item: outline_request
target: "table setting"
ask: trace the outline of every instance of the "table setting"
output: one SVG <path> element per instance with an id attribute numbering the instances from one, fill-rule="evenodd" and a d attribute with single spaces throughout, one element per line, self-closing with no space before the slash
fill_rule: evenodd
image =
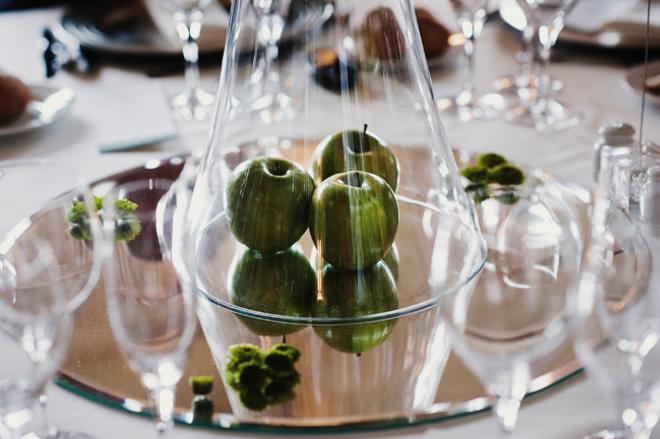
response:
<path id="1" fill-rule="evenodd" d="M 657 438 L 660 301 L 657 297 L 660 217 L 660 165 L 657 51 L 658 4 L 649 0 L 118 0 L 110 2 L 67 2 L 31 9 L 0 11 L 0 181 L 0 198 L 7 207 L 0 220 L 0 399 L 0 438 L 283 437 L 384 437 Z"/>

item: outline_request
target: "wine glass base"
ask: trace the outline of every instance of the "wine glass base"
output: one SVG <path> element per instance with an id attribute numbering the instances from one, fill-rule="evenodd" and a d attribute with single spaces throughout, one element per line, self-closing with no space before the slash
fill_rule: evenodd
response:
<path id="1" fill-rule="evenodd" d="M 210 117 L 215 99 L 214 95 L 200 88 L 196 88 L 191 91 L 187 90 L 175 96 L 171 102 L 174 109 L 179 116 L 186 120 L 204 120 Z"/>
<path id="2" fill-rule="evenodd" d="M 523 93 L 528 95 L 538 89 L 538 77 L 523 72 L 499 78 L 493 83 L 494 89 L 501 93 L 520 95 L 522 90 Z M 551 91 L 553 95 L 559 93 L 564 87 L 563 81 L 556 79 L 551 79 Z"/>
<path id="3" fill-rule="evenodd" d="M 506 101 L 504 97 L 496 93 L 491 93 L 477 97 L 473 95 L 460 94 L 455 97 L 440 98 L 436 103 L 440 111 L 451 112 L 457 115 L 463 121 L 467 121 L 483 119 L 490 119 L 498 117 L 506 107 Z"/>
<path id="4" fill-rule="evenodd" d="M 61 431 L 57 431 L 55 435 L 49 436 L 48 435 L 48 439 L 97 439 L 96 437 L 85 433 L 77 432 Z"/>
<path id="5" fill-rule="evenodd" d="M 260 97 L 254 101 L 250 107 L 253 112 L 257 113 L 265 124 L 286 120 L 291 120 L 296 116 L 291 97 L 283 93 L 279 92 L 274 94 L 267 94 Z"/>
<path id="6" fill-rule="evenodd" d="M 631 433 L 626 431 L 620 430 L 604 430 L 585 436 L 584 435 L 584 439 L 632 439 L 633 437 Z"/>
<path id="7" fill-rule="evenodd" d="M 529 106 L 520 104 L 507 110 L 504 114 L 504 118 L 509 122 L 532 127 L 540 131 L 549 131 L 553 130 L 557 131 L 567 129 L 576 126 L 583 120 L 584 116 L 582 112 L 567 106 L 555 100 L 549 100 L 543 109 L 532 105 Z"/>

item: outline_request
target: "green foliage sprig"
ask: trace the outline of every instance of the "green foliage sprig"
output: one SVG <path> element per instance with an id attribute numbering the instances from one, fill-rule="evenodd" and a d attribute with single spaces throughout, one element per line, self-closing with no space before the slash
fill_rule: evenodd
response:
<path id="1" fill-rule="evenodd" d="M 238 344 L 230 347 L 228 354 L 225 377 L 228 385 L 237 392 L 243 405 L 250 410 L 261 411 L 270 406 L 283 403 L 292 400 L 295 396 L 293 389 L 300 381 L 300 375 L 295 368 L 295 363 L 299 360 L 301 353 L 297 348 L 288 344 L 278 344 L 263 352 L 259 347 L 249 344 Z"/>
<path id="2" fill-rule="evenodd" d="M 469 184 L 465 186 L 465 191 L 472 195 L 473 199 L 478 203 L 491 198 L 488 185 L 495 184 L 503 187 L 503 193 L 496 198 L 504 204 L 514 204 L 518 199 L 512 189 L 507 191 L 506 187 L 518 186 L 523 184 L 525 180 L 525 176 L 522 170 L 518 167 L 508 162 L 506 158 L 496 153 L 482 153 L 477 156 L 475 162 L 477 164 L 464 167 L 461 171 L 461 175 L 469 181 Z"/>
<path id="3" fill-rule="evenodd" d="M 117 215 L 117 219 L 115 229 L 115 241 L 128 242 L 136 238 L 140 233 L 142 229 L 141 223 L 133 213 L 138 208 L 137 204 L 127 199 L 117 199 L 114 205 Z M 66 220 L 69 224 L 68 233 L 74 239 L 86 241 L 92 241 L 92 236 L 87 205 L 85 202 L 78 199 L 74 199 L 69 210 L 66 215 Z M 94 196 L 94 207 L 96 211 L 101 211 L 103 204 L 103 198 Z"/>

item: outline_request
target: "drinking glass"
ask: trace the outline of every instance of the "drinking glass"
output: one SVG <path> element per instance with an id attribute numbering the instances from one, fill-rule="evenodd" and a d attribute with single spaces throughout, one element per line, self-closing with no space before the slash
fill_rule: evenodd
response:
<path id="1" fill-rule="evenodd" d="M 521 33 L 521 50 L 516 54 L 515 59 L 520 65 L 519 72 L 499 78 L 495 82 L 495 89 L 503 93 L 507 92 L 515 94 L 520 100 L 525 101 L 532 99 L 536 96 L 539 80 L 535 70 L 535 53 L 534 40 L 537 30 L 529 18 L 525 17 L 525 26 Z M 554 95 L 562 89 L 564 84 L 561 80 L 551 78 L 551 89 Z M 514 103 L 518 106 L 518 101 Z"/>
<path id="2" fill-rule="evenodd" d="M 171 103 L 176 112 L 185 119 L 203 120 L 209 117 L 215 99 L 213 94 L 206 91 L 200 86 L 199 73 L 199 52 L 198 41 L 201 31 L 204 15 L 204 10 L 212 0 L 158 0 L 172 12 L 176 25 L 177 34 L 181 40 L 183 47 L 182 51 L 185 62 L 185 86 L 182 92 L 173 97 Z"/>
<path id="3" fill-rule="evenodd" d="M 257 91 L 259 98 L 252 103 L 253 111 L 266 110 L 261 113 L 270 120 L 277 120 L 287 116 L 287 112 L 292 110 L 290 106 L 290 98 L 281 90 L 279 74 L 276 69 L 279 53 L 279 44 L 285 25 L 285 14 L 288 10 L 291 0 L 252 0 L 251 4 L 257 16 L 257 35 L 261 51 L 256 52 L 261 56 L 257 63 L 259 68 L 252 77 L 252 82 L 261 90 Z"/>
<path id="4" fill-rule="evenodd" d="M 87 434 L 61 431 L 48 422 L 46 388 L 67 353 L 72 326 L 72 314 L 86 299 L 97 282 L 101 267 L 99 253 L 94 248 L 101 229 L 89 188 L 72 168 L 65 163 L 47 159 L 29 159 L 0 162 L 0 198 L 5 207 L 0 225 L 0 333 L 3 360 L 0 365 L 0 436 L 4 438 L 42 437 L 55 438 L 90 438 Z M 80 214 L 74 224 L 70 213 L 74 200 Z"/>
<path id="5" fill-rule="evenodd" d="M 508 432 L 515 428 L 520 404 L 528 389 L 531 376 L 537 376 L 538 370 L 556 350 L 563 347 L 567 338 L 567 299 L 578 274 L 581 256 L 581 241 L 579 229 L 570 206 L 558 195 L 557 186 L 548 182 L 532 186 L 512 187 L 487 187 L 479 196 L 487 193 L 487 199 L 479 202 L 478 213 L 488 248 L 488 256 L 478 284 L 474 290 L 441 296 L 441 308 L 455 350 L 477 377 L 494 400 L 494 413 L 501 428 Z"/>
<path id="6" fill-rule="evenodd" d="M 175 203 L 159 203 L 171 186 L 171 181 L 155 179 L 135 181 L 117 186 L 104 199 L 104 219 L 103 235 L 108 253 L 105 258 L 105 279 L 108 298 L 108 314 L 113 333 L 134 372 L 140 376 L 141 382 L 153 401 L 158 422 L 157 429 L 160 434 L 166 433 L 173 425 L 173 414 L 176 385 L 181 378 L 186 359 L 186 352 L 196 331 L 195 305 L 196 301 L 187 279 L 177 277 L 172 261 L 164 256 L 163 246 L 158 237 L 157 219 L 161 217 L 172 217 L 167 210 L 177 208 Z M 137 224 L 137 235 L 130 241 L 119 241 L 115 230 L 121 230 L 127 223 Z M 137 204 L 137 209 L 128 215 L 116 208 L 116 200 L 127 199 Z M 174 227 L 168 234 L 171 238 L 172 249 L 177 247 L 179 239 Z"/>
<path id="7" fill-rule="evenodd" d="M 538 75 L 536 88 L 534 93 L 525 93 L 519 101 L 518 105 L 507 111 L 505 116 L 508 120 L 523 124 L 532 126 L 539 130 L 561 130 L 577 125 L 581 120 L 582 116 L 578 111 L 554 98 L 556 86 L 549 73 L 550 55 L 560 32 L 563 28 L 565 15 L 575 6 L 578 0 L 517 0 L 524 12 L 528 22 L 533 27 L 536 40 L 536 51 L 538 58 Z"/>
<path id="8" fill-rule="evenodd" d="M 656 266 L 660 256 L 660 201 L 657 188 L 660 174 L 660 161 L 655 160 L 652 166 L 639 169 L 633 160 L 623 159 L 615 167 L 615 175 L 626 166 L 629 172 L 623 172 L 623 178 L 628 184 L 621 185 L 621 178 L 613 188 L 602 178 L 596 197 L 592 223 L 592 233 L 574 306 L 575 351 L 604 392 L 616 401 L 622 427 L 619 431 L 602 431 L 589 436 L 594 438 L 625 437 L 644 439 L 650 437 L 660 414 L 660 347 L 657 342 L 660 334 L 660 298 L 658 291 L 660 272 Z"/>
<path id="9" fill-rule="evenodd" d="M 475 69 L 475 55 L 476 43 L 482 32 L 487 14 L 488 0 L 449 0 L 457 16 L 459 29 L 463 32 L 464 40 L 465 77 L 462 87 L 462 91 L 454 97 L 448 98 L 442 98 L 438 100 L 438 105 L 441 110 L 448 110 L 456 113 L 461 120 L 466 121 L 476 119 L 496 117 L 505 107 L 505 100 L 500 94 L 492 93 L 481 95 L 477 92 Z"/>

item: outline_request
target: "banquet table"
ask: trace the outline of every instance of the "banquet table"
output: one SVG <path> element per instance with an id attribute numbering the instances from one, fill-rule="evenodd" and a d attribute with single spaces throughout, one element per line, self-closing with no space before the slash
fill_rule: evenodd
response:
<path id="1" fill-rule="evenodd" d="M 44 26 L 56 19 L 60 12 L 57 8 L 0 14 L 0 67 L 30 83 L 36 84 L 46 82 L 72 88 L 78 96 L 67 118 L 46 129 L 26 135 L 0 139 L 0 160 L 43 156 L 63 158 L 93 179 L 158 158 L 192 150 L 201 151 L 207 142 L 210 124 L 175 122 L 180 138 L 123 152 L 101 153 L 99 147 L 111 127 L 120 125 L 139 132 L 142 121 L 121 113 L 122 106 L 131 106 L 131 99 L 141 100 L 140 86 L 155 86 L 165 97 L 182 86 L 183 76 L 150 79 L 140 73 L 115 67 L 103 67 L 96 77 L 88 78 L 62 72 L 48 81 L 44 78 L 39 39 Z M 497 120 L 464 123 L 447 116 L 442 117 L 451 146 L 468 150 L 490 150 L 500 152 L 518 162 L 543 167 L 566 182 L 588 187 L 592 184 L 592 146 L 597 137 L 597 127 L 606 122 L 620 120 L 637 125 L 641 99 L 624 86 L 624 72 L 628 66 L 612 55 L 590 56 L 565 49 L 551 67 L 553 75 L 565 82 L 564 99 L 585 110 L 585 120 L 579 127 L 559 132 L 541 132 Z M 617 425 L 614 407 L 592 379 L 583 374 L 526 400 L 521 411 L 518 430 L 510 438 L 577 438 L 594 431 Z M 53 385 L 48 392 L 52 418 L 63 428 L 89 433 L 99 438 L 136 438 L 155 437 L 154 423 L 150 420 L 102 406 Z M 513 72 L 517 67 L 514 56 L 519 47 L 517 37 L 497 19 L 488 23 L 477 51 L 478 85 L 485 90 L 497 77 Z M 493 418 L 486 413 L 449 422 L 431 423 L 416 427 L 360 434 L 352 437 L 451 438 L 488 438 L 500 435 Z M 436 95 L 448 95 L 460 85 L 460 70 L 457 64 L 433 70 L 432 74 Z M 254 437 L 250 435 L 177 426 L 170 438 Z M 650 141 L 660 139 L 660 108 L 650 106 L 647 113 L 646 136 Z M 203 71 L 203 83 L 211 89 L 217 81 L 218 70 L 211 68 Z M 49 175 L 35 175 L 32 190 L 48 182 Z M 132 86 L 135 93 L 117 93 Z M 150 113 L 144 112 L 141 117 L 148 118 Z"/>

